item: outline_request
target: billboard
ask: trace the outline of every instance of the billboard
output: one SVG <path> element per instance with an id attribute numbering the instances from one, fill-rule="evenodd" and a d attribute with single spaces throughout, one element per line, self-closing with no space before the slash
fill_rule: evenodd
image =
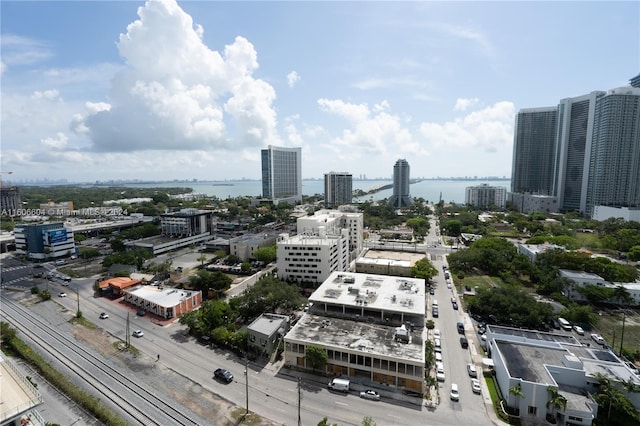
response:
<path id="1" fill-rule="evenodd" d="M 58 229 L 56 230 L 51 230 L 47 232 L 48 242 L 50 244 L 54 244 L 67 241 L 67 233 L 66 229 Z"/>

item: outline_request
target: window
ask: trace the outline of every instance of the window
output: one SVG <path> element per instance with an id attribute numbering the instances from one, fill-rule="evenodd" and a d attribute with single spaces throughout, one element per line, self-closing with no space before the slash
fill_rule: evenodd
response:
<path id="1" fill-rule="evenodd" d="M 528 406 L 528 414 L 531 415 L 536 416 L 537 414 L 537 407 L 533 406 Z"/>

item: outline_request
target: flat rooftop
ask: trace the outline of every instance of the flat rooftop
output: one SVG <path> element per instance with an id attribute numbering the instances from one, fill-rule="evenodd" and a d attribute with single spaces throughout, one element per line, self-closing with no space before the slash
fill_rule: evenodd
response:
<path id="1" fill-rule="evenodd" d="M 582 344 L 572 335 L 549 332 L 544 332 L 535 330 L 519 329 L 494 325 L 487 325 L 487 328 L 491 333 L 509 336 L 521 337 L 528 340 L 533 341 L 555 342 L 561 344 L 565 344 L 579 346 Z"/>
<path id="2" fill-rule="evenodd" d="M 370 312 L 391 312 L 425 316 L 425 285 L 423 279 L 359 273 L 351 273 L 334 271 L 308 299 L 315 304 L 320 303 L 329 305 L 356 308 L 364 308 Z"/>
<path id="3" fill-rule="evenodd" d="M 254 331 L 268 336 L 272 334 L 282 327 L 283 321 L 287 321 L 288 317 L 282 315 L 272 314 L 263 314 L 251 323 L 248 328 Z"/>
<path id="4" fill-rule="evenodd" d="M 127 291 L 129 293 L 163 307 L 168 308 L 174 307 L 175 305 L 189 297 L 190 297 L 198 292 L 181 289 L 163 289 L 161 290 L 157 287 L 149 285 L 140 286 Z"/>
<path id="5" fill-rule="evenodd" d="M 320 343 L 330 349 L 340 350 L 349 349 L 383 357 L 402 359 L 415 364 L 423 364 L 425 359 L 424 328 L 417 328 L 415 332 L 409 332 L 410 338 L 408 344 L 395 341 L 395 327 L 373 324 L 366 321 L 355 321 L 343 319 L 331 318 L 305 313 L 302 317 L 286 336 L 286 340 L 317 344 Z"/>
<path id="6" fill-rule="evenodd" d="M 526 381 L 551 385 L 556 385 L 556 382 L 547 370 L 547 365 L 562 365 L 562 357 L 569 354 L 567 350 L 560 347 L 552 348 L 505 341 L 496 339 L 496 345 L 504 360 L 511 377 L 521 378 Z"/>

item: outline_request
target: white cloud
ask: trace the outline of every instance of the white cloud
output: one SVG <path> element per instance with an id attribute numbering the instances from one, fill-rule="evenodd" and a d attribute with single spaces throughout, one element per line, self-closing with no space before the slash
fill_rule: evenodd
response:
<path id="1" fill-rule="evenodd" d="M 294 70 L 287 74 L 287 83 L 290 88 L 293 88 L 300 79 L 300 77 L 298 73 Z"/>
<path id="2" fill-rule="evenodd" d="M 2 63 L 3 73 L 12 66 L 25 65 L 41 62 L 53 56 L 53 54 L 46 44 L 34 39 L 11 34 L 2 34 L 0 42 L 2 53 Z"/>
<path id="3" fill-rule="evenodd" d="M 465 116 L 443 124 L 433 123 L 421 123 L 420 132 L 425 139 L 436 148 L 448 147 L 479 148 L 491 153 L 501 147 L 510 146 L 513 140 L 513 126 L 515 114 L 515 105 L 511 102 L 502 101 L 478 111 L 472 112 Z"/>
<path id="4" fill-rule="evenodd" d="M 112 82 L 109 98 L 110 108 L 90 111 L 82 122 L 75 116 L 70 127 L 83 133 L 88 128 L 94 150 L 103 152 L 172 149 L 192 150 L 225 148 L 239 150 L 249 147 L 254 148 L 281 141 L 276 131 L 277 119 L 273 103 L 276 97 L 275 90 L 267 82 L 253 77 L 253 73 L 258 69 L 257 52 L 248 40 L 238 37 L 220 53 L 209 49 L 202 41 L 203 28 L 193 23 L 192 18 L 181 9 L 174 0 L 149 1 L 137 10 L 139 19 L 129 25 L 126 34 L 121 34 L 117 48 L 128 67 L 118 72 Z"/>
<path id="5" fill-rule="evenodd" d="M 364 153 L 370 153 L 380 155 L 385 155 L 399 153 L 407 153 L 422 155 L 426 153 L 414 139 L 408 129 L 403 126 L 401 118 L 390 113 L 390 105 L 385 99 L 371 108 L 366 104 L 353 104 L 338 100 L 319 99 L 318 104 L 322 110 L 342 117 L 350 122 L 350 128 L 343 130 L 342 135 L 333 139 L 327 148 L 333 149 L 340 158 L 357 158 Z"/>
<path id="6" fill-rule="evenodd" d="M 359 81 L 353 84 L 353 87 L 363 90 L 384 89 L 392 89 L 405 87 L 412 88 L 428 88 L 431 84 L 425 80 L 417 79 L 412 77 L 396 78 L 385 78 L 373 77 Z"/>
<path id="7" fill-rule="evenodd" d="M 60 94 L 59 94 L 58 90 L 52 89 L 53 90 L 40 91 L 36 91 L 32 94 L 31 99 L 34 100 L 46 100 L 50 101 L 54 100 L 59 99 Z"/>
<path id="8" fill-rule="evenodd" d="M 455 112 L 456 111 L 464 111 L 468 109 L 473 106 L 477 105 L 479 103 L 479 99 L 477 98 L 458 98 L 454 107 Z"/>
<path id="9" fill-rule="evenodd" d="M 61 150 L 67 146 L 68 138 L 64 133 L 58 132 L 55 137 L 51 137 L 42 139 L 41 142 L 45 147 Z"/>

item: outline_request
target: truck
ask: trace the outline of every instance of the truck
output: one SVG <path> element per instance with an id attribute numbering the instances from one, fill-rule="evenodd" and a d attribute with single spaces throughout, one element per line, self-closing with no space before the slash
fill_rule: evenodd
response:
<path id="1" fill-rule="evenodd" d="M 328 388 L 331 390 L 343 392 L 348 392 L 350 389 L 350 380 L 346 379 L 333 378 L 328 384 Z"/>

